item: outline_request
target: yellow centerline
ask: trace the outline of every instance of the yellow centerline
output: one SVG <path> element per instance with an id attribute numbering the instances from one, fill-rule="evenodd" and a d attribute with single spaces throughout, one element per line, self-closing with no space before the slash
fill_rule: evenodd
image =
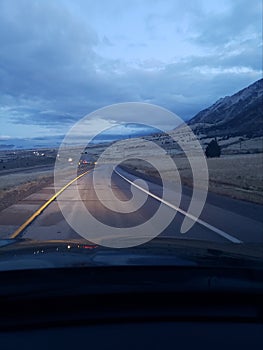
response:
<path id="1" fill-rule="evenodd" d="M 88 170 L 75 178 L 72 180 L 62 188 L 56 193 L 46 202 L 35 212 L 31 215 L 32 216 L 28 219 L 18 228 L 17 227 L 16 231 L 9 237 L 13 239 L 15 238 L 35 220 L 48 206 L 51 203 L 66 189 L 73 183 L 88 173 L 92 171 L 90 170 Z"/>

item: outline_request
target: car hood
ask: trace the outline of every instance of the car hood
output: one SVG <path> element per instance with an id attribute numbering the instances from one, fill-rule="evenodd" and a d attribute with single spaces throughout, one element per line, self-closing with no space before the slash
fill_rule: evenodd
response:
<path id="1" fill-rule="evenodd" d="M 57 240 L 47 241 L 37 241 L 25 239 L 10 239 L 0 240 L 0 270 L 34 269 L 58 267 L 67 267 L 121 265 L 145 265 L 204 266 L 247 266 L 255 268 L 262 268 L 262 248 L 257 245 L 217 244 L 218 243 L 192 240 L 174 239 L 162 237 L 137 247 L 117 249 L 104 247 L 93 244 L 85 240 L 73 240 L 61 241 Z"/>

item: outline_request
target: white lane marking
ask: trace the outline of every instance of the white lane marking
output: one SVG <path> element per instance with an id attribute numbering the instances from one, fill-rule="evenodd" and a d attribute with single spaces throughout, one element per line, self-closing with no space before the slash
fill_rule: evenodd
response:
<path id="1" fill-rule="evenodd" d="M 242 241 L 217 228 L 206 222 L 183 210 L 182 209 L 159 197 L 150 192 L 131 181 L 127 178 L 121 174 L 115 169 L 114 168 L 114 172 L 126 181 L 140 190 L 146 193 L 146 194 L 159 201 L 171 208 L 190 218 L 191 219 L 196 222 L 212 231 L 225 238 L 233 243 L 239 243 L 237 244 L 243 243 Z"/>

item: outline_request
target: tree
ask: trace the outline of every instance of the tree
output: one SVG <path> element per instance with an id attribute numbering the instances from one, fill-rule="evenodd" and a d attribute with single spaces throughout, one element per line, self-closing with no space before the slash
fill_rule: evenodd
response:
<path id="1" fill-rule="evenodd" d="M 220 157 L 221 153 L 221 149 L 216 139 L 214 140 L 213 140 L 208 144 L 206 149 L 205 152 L 207 158 Z"/>

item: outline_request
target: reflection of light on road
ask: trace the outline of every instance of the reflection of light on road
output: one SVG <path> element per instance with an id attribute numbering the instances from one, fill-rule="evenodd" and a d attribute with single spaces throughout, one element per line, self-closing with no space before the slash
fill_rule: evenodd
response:
<path id="1" fill-rule="evenodd" d="M 97 158 L 95 163 L 94 154 L 89 154 L 86 146 L 76 150 L 67 147 L 73 139 L 77 138 L 80 133 L 90 135 L 88 143 L 105 130 L 100 123 L 94 130 L 94 135 L 91 135 L 89 130 L 90 121 L 102 117 L 110 122 L 112 115 L 120 116 L 119 124 L 133 123 L 142 125 L 158 131 L 161 135 L 165 135 L 182 150 L 189 162 L 191 167 L 193 182 L 192 196 L 188 208 L 188 213 L 184 212 L 184 218 L 181 225 L 181 233 L 187 233 L 200 216 L 206 199 L 208 187 L 208 170 L 205 156 L 201 145 L 189 126 L 177 115 L 161 107 L 145 103 L 138 103 L 121 103 L 105 107 L 91 113 L 80 120 L 72 127 L 65 137 L 59 148 L 60 158 L 64 160 L 65 166 L 74 165 L 72 160 L 78 158 L 80 153 L 86 156 L 77 159 L 76 164 L 96 165 L 92 177 L 92 184 L 96 197 L 103 207 L 117 215 L 131 214 L 144 207 L 149 196 L 157 199 L 144 188 L 149 186 L 143 179 L 129 180 L 132 198 L 125 202 L 116 197 L 112 187 L 112 181 L 113 169 L 125 161 L 135 158 L 148 163 L 159 173 L 163 186 L 162 194 L 164 198 L 168 197 L 168 190 L 172 181 L 177 193 L 173 200 L 173 210 L 167 210 L 167 203 L 163 200 L 152 217 L 138 225 L 132 225 L 128 227 L 115 227 L 114 221 L 112 225 L 99 220 L 99 216 L 95 217 L 85 204 L 77 187 L 72 188 L 71 194 L 74 198 L 74 211 L 76 215 L 72 215 L 72 207 L 65 199 L 65 195 L 57 196 L 57 203 L 62 214 L 72 229 L 86 240 L 96 244 L 114 248 L 125 248 L 142 244 L 156 237 L 167 228 L 174 218 L 180 205 L 182 190 L 180 174 L 174 161 L 160 144 L 149 139 L 119 140 L 104 147 Z M 168 133 L 165 129 L 160 128 L 158 120 L 162 120 L 162 125 L 169 125 L 173 122 L 174 127 L 178 126 L 190 135 L 192 142 L 186 143 L 173 132 Z M 54 174 L 55 186 L 60 188 L 64 181 L 64 175 L 61 166 L 56 161 Z M 197 191 L 201 172 L 204 191 Z M 167 180 L 165 169 L 173 169 L 173 176 Z M 147 237 L 143 236 L 142 232 L 147 232 Z M 138 182 L 144 185 L 135 186 Z M 99 164 L 100 170 L 96 171 Z M 138 115 L 141 121 L 138 123 Z M 145 191 L 137 191 L 141 188 Z"/>

